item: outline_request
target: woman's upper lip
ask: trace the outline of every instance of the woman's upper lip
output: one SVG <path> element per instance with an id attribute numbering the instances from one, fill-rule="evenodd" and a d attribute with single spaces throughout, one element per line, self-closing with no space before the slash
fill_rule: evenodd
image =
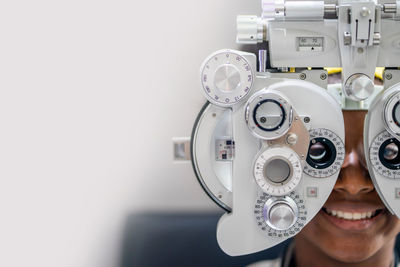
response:
<path id="1" fill-rule="evenodd" d="M 327 203 L 323 206 L 324 208 L 332 211 L 333 210 L 348 212 L 355 213 L 372 212 L 376 210 L 382 209 L 386 209 L 384 205 L 376 204 L 361 202 L 349 202 L 344 202 Z"/>

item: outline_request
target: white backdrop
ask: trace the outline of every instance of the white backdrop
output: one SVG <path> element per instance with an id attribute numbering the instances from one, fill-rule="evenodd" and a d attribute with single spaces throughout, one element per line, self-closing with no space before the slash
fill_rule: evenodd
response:
<path id="1" fill-rule="evenodd" d="M 193 122 L 204 101 L 198 86 L 198 69 L 204 58 L 216 49 L 235 48 L 235 19 L 237 14 L 260 14 L 259 0 L 207 0 L 133 1 L 107 0 L 23 1 L 3 1 L 0 8 L 0 266 L 81 267 L 109 267 L 118 265 L 120 252 L 123 226 L 128 215 L 142 210 L 181 211 L 194 211 L 216 209 L 215 205 L 205 195 L 196 181 L 190 163 L 172 164 L 172 137 L 190 136 Z"/>

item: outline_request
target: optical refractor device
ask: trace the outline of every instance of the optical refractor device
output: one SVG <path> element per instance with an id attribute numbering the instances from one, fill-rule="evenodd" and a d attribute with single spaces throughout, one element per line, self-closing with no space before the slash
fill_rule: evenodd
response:
<path id="1" fill-rule="evenodd" d="M 191 142 L 192 163 L 197 177 L 205 192 L 226 211 L 217 224 L 217 240 L 222 250 L 230 255 L 244 255 L 269 248 L 297 234 L 319 212 L 332 190 L 345 157 L 343 109 L 352 110 L 368 110 L 365 123 L 364 142 L 367 165 L 376 189 L 389 211 L 400 218 L 400 1 L 386 2 L 346 0 L 335 2 L 262 0 L 262 16 L 237 16 L 237 43 L 242 44 L 251 44 L 258 50 L 258 54 L 226 49 L 214 52 L 204 60 L 200 72 L 200 87 L 207 100 L 194 125 Z M 324 67 L 342 67 L 341 84 L 328 84 L 328 75 Z M 383 87 L 374 85 L 374 75 L 376 67 L 385 67 Z"/>

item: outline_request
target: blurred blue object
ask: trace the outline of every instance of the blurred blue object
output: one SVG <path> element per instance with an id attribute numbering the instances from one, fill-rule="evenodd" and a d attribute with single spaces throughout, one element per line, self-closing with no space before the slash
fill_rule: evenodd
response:
<path id="1" fill-rule="evenodd" d="M 216 238 L 216 226 L 221 214 L 211 213 L 182 213 L 178 214 L 162 213 L 155 213 L 151 214 L 134 214 L 129 217 L 125 228 L 121 267 L 184 266 L 207 266 L 211 267 L 216 266 L 228 266 L 232 267 L 237 266 L 242 266 L 262 260 L 271 259 L 278 257 L 282 250 L 286 247 L 290 240 L 283 243 L 270 249 L 250 255 L 234 257 L 228 256 L 219 248 Z"/>

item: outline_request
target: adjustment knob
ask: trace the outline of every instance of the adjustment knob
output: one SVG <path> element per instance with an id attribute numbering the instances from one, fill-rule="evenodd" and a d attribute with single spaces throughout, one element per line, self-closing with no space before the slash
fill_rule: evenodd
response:
<path id="1" fill-rule="evenodd" d="M 253 44 L 262 43 L 266 38 L 266 23 L 260 18 L 256 16 L 252 15 L 241 15 L 237 17 L 237 43 L 244 44 Z"/>
<path id="2" fill-rule="evenodd" d="M 268 19 L 280 19 L 284 18 L 285 12 L 285 1 L 283 0 L 262 0 L 262 17 Z"/>
<path id="3" fill-rule="evenodd" d="M 233 91 L 239 86 L 241 81 L 240 77 L 240 73 L 237 68 L 233 65 L 229 64 L 224 64 L 217 69 L 215 73 L 214 80 L 215 87 L 222 91 L 229 92 Z"/>
<path id="4" fill-rule="evenodd" d="M 348 79 L 345 84 L 345 93 L 346 97 L 352 100 L 357 101 L 361 101 L 367 99 L 373 92 L 375 87 L 373 81 L 367 76 L 363 74 L 355 74 L 348 78 Z"/>
<path id="5" fill-rule="evenodd" d="M 210 55 L 203 63 L 201 70 L 201 84 L 206 97 L 212 104 L 223 107 L 229 107 L 234 105 L 245 99 L 251 90 L 253 82 L 253 72 L 252 67 L 255 63 L 251 64 L 247 59 L 255 58 L 255 55 L 232 50 L 220 50 Z"/>
<path id="6" fill-rule="evenodd" d="M 293 211 L 288 204 L 276 204 L 271 208 L 269 216 L 269 220 L 271 224 L 275 226 L 275 228 L 285 230 L 289 228 L 293 224 L 295 220 L 295 216 Z"/>
<path id="7" fill-rule="evenodd" d="M 296 203 L 290 197 L 286 196 L 281 198 L 276 198 L 274 197 L 267 200 L 264 206 L 264 218 L 267 224 L 273 229 L 282 231 L 287 230 L 294 225 L 297 219 L 298 215 L 298 209 Z"/>

